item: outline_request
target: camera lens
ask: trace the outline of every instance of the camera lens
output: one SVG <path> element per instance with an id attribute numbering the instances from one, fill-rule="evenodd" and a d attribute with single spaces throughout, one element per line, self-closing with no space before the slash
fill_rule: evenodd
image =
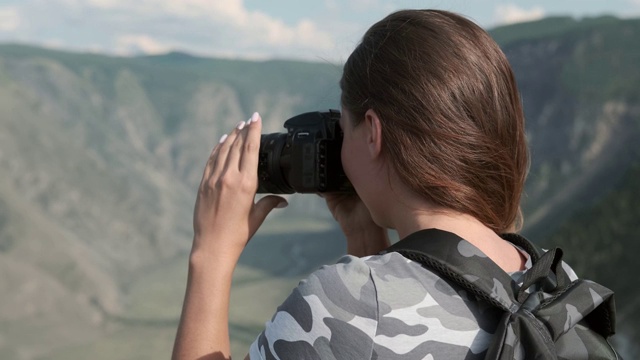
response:
<path id="1" fill-rule="evenodd" d="M 288 194 L 297 193 L 342 192 L 355 192 L 342 168 L 341 160 L 342 134 L 339 124 L 340 114 L 336 109 L 323 112 L 316 111 L 300 114 L 285 121 L 286 133 L 275 133 L 263 135 L 261 139 L 258 170 L 258 193 Z"/>
<path id="2" fill-rule="evenodd" d="M 259 184 L 258 193 L 291 194 L 295 192 L 286 179 L 291 166 L 290 161 L 290 150 L 291 146 L 288 141 L 286 133 L 274 133 L 270 134 L 265 134 L 261 136 L 259 156 L 258 173 Z"/>

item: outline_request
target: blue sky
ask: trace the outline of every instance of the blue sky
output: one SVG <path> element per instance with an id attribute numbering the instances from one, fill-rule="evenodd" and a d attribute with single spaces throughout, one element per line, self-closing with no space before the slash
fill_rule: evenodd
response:
<path id="1" fill-rule="evenodd" d="M 464 14 L 486 28 L 517 22 L 533 20 L 548 16 L 567 15 L 578 18 L 607 14 L 622 17 L 640 17 L 640 0 L 543 0 L 537 1 L 451 0 L 395 1 L 373 0 L 173 0 L 0 0 L 0 43 L 17 42 L 64 49 L 122 55 L 133 55 L 143 53 L 161 53 L 173 50 L 179 50 L 207 56 L 256 59 L 283 58 L 341 62 L 346 58 L 366 29 L 391 11 L 404 8 L 435 8 L 448 10 Z"/>

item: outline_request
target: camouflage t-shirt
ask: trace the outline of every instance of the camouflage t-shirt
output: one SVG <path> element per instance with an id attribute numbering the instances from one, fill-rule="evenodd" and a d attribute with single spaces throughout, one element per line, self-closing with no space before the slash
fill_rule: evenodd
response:
<path id="1" fill-rule="evenodd" d="M 337 264 L 322 267 L 300 283 L 280 307 L 250 348 L 251 360 L 291 359 L 482 359 L 497 325 L 500 314 L 497 310 L 475 300 L 472 295 L 418 263 L 393 252 L 364 258 L 345 256 Z M 525 271 L 510 274 L 515 281 L 519 281 Z M 532 266 L 528 260 L 526 268 Z"/>

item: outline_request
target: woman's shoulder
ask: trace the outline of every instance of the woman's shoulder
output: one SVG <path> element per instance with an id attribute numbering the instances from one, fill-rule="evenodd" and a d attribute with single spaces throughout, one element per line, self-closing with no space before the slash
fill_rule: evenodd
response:
<path id="1" fill-rule="evenodd" d="M 377 255 L 363 258 L 345 257 L 336 264 L 317 271 L 318 277 L 328 283 L 338 278 L 325 277 L 332 268 L 339 274 L 341 282 L 354 284 L 353 278 L 364 282 L 362 275 L 369 274 L 367 283 L 372 291 L 361 293 L 360 301 L 376 308 L 375 329 L 373 329 L 373 348 L 379 358 L 396 358 L 398 354 L 414 353 L 424 354 L 442 351 L 441 355 L 445 358 L 451 353 L 470 354 L 478 354 L 485 350 L 491 335 L 495 330 L 496 321 L 499 317 L 489 305 L 478 301 L 469 293 L 434 271 L 406 258 L 398 253 L 393 252 L 382 255 Z M 434 348 L 434 343 L 440 344 Z M 352 291 L 357 292 L 357 287 Z"/>
<path id="2" fill-rule="evenodd" d="M 450 288 L 445 280 L 432 270 L 404 257 L 398 253 L 392 252 L 381 255 L 375 255 L 360 258 L 348 255 L 342 257 L 335 264 L 323 266 L 314 272 L 307 278 L 301 281 L 297 289 L 304 295 L 315 295 L 321 298 L 338 298 L 341 302 L 347 300 L 355 300 L 377 306 L 377 302 L 386 300 L 399 294 L 404 294 L 406 299 L 411 301 L 412 296 L 423 297 L 428 293 L 443 292 L 443 288 Z M 397 301 L 393 301 L 394 305 L 399 305 Z M 451 291 L 444 292 L 451 296 Z"/>
<path id="3" fill-rule="evenodd" d="M 377 326 L 377 314 L 376 291 L 371 276 L 371 268 L 361 259 L 347 255 L 334 264 L 321 267 L 299 283 L 289 296 L 278 308 L 272 319 L 266 323 L 265 329 L 251 346 L 250 353 L 252 359 L 267 359 L 279 354 L 286 354 L 286 358 L 370 358 Z"/>
<path id="4" fill-rule="evenodd" d="M 323 296 L 334 297 L 338 296 L 342 300 L 349 297 L 363 301 L 368 297 L 374 297 L 375 301 L 384 303 L 388 301 L 395 307 L 401 306 L 405 303 L 412 305 L 428 296 L 432 297 L 436 302 L 449 301 L 451 296 L 460 297 L 460 292 L 456 285 L 432 270 L 395 252 L 391 252 L 381 255 L 375 255 L 361 258 L 348 255 L 341 258 L 334 264 L 322 266 L 299 284 L 298 289 L 305 294 L 319 294 Z M 395 300 L 396 297 L 404 300 Z"/>
<path id="5" fill-rule="evenodd" d="M 360 258 L 346 255 L 333 265 L 323 267 L 314 273 L 302 286 L 303 292 L 318 295 L 319 299 L 323 298 L 334 304 L 338 303 L 354 315 L 363 316 L 375 320 L 378 332 L 390 329 L 398 333 L 412 333 L 411 327 L 435 322 L 444 330 L 463 329 L 475 331 L 479 329 L 478 321 L 486 317 L 490 312 L 489 305 L 477 301 L 474 296 L 448 279 L 441 276 L 435 271 L 407 258 L 395 252 Z"/>
<path id="6" fill-rule="evenodd" d="M 394 354 L 404 354 L 411 352 L 435 351 L 433 347 L 423 348 L 434 341 L 439 343 L 445 357 L 450 351 L 481 352 L 486 346 L 491 324 L 481 321 L 487 317 L 486 309 L 463 291 L 420 264 L 409 260 L 396 252 L 361 258 L 346 255 L 333 264 L 321 267 L 299 283 L 288 298 L 281 305 L 251 348 L 251 357 L 258 359 L 268 354 L 298 354 L 302 358 L 314 357 L 331 358 L 332 354 L 350 354 L 354 358 L 369 358 L 374 351 L 380 358 L 394 358 Z"/>

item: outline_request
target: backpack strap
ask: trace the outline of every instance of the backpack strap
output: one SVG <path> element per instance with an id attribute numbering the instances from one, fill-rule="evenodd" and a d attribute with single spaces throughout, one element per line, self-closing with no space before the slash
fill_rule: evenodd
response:
<path id="1" fill-rule="evenodd" d="M 542 291 L 550 292 L 559 287 L 564 288 L 571 284 L 571 279 L 562 266 L 562 257 L 563 253 L 561 249 L 555 248 L 545 252 L 540 248 L 522 236 L 515 234 L 505 234 L 502 238 L 525 250 L 531 257 L 532 263 L 537 264 L 526 272 L 522 284 L 517 293 L 516 298 L 520 303 L 524 302 L 527 296 L 527 291 L 536 283 Z"/>
<path id="2" fill-rule="evenodd" d="M 425 229 L 412 234 L 386 249 L 383 253 L 395 251 L 412 260 L 419 262 L 483 300 L 504 311 L 495 333 L 495 338 L 487 352 L 486 359 L 511 359 L 519 357 L 524 345 L 546 359 L 557 359 L 555 342 L 582 320 L 605 339 L 614 333 L 615 326 L 613 292 L 605 287 L 587 280 L 572 281 L 562 266 L 562 250 L 558 248 L 545 252 L 521 236 L 514 234 L 503 235 L 504 239 L 524 249 L 531 257 L 533 265 L 524 275 L 523 285 L 519 286 L 508 274 L 472 244 L 452 233 L 436 229 Z M 607 342 L 593 341 L 601 346 L 598 351 L 610 351 Z"/>
<path id="3" fill-rule="evenodd" d="M 615 303 L 613 291 L 599 284 L 589 280 L 583 279 L 572 281 L 562 266 L 562 249 L 556 248 L 545 252 L 539 247 L 520 235 L 514 234 L 505 234 L 501 236 L 506 240 L 522 248 L 530 254 L 534 263 L 534 267 L 525 273 L 523 284 L 518 291 L 517 300 L 522 303 L 526 298 L 525 290 L 535 283 L 540 284 L 540 290 L 553 296 L 542 300 L 536 311 L 536 316 L 543 319 L 555 341 L 578 322 L 582 321 L 581 317 L 558 316 L 567 312 L 567 305 L 571 306 L 574 313 L 585 314 L 584 321 L 590 328 L 606 338 L 615 334 Z M 550 256 L 546 260 L 542 259 L 546 256 Z"/>
<path id="4" fill-rule="evenodd" d="M 470 243 L 455 234 L 437 229 L 425 229 L 411 234 L 380 253 L 397 252 L 409 259 L 419 262 L 472 293 L 478 298 L 488 302 L 504 311 L 511 312 L 517 311 L 518 306 L 514 295 L 517 290 L 517 283 L 483 253 Z"/>

